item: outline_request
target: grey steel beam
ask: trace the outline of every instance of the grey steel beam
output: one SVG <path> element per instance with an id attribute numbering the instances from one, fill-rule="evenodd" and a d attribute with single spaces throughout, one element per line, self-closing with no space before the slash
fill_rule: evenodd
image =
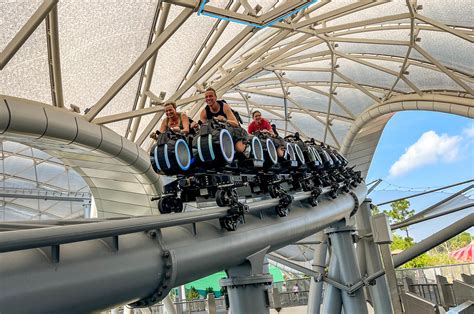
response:
<path id="1" fill-rule="evenodd" d="M 137 59 L 129 68 L 109 89 L 89 111 L 85 116 L 86 120 L 92 121 L 100 112 L 112 99 L 133 77 L 143 66 L 147 61 L 151 59 L 158 49 L 162 47 L 166 42 L 188 18 L 192 15 L 193 11 L 190 9 L 185 8 L 154 41 Z"/>
<path id="2" fill-rule="evenodd" d="M 457 84 L 465 90 L 470 94 L 474 96 L 474 89 L 472 89 L 469 85 L 464 82 L 454 73 L 449 70 L 442 64 L 432 56 L 425 50 L 418 45 L 416 44 L 415 43 L 414 47 L 419 53 L 437 67 L 441 71 L 448 76 Z"/>
<path id="3" fill-rule="evenodd" d="M 411 219 L 400 223 L 394 224 L 390 226 L 392 230 L 394 230 L 405 227 L 422 222 L 436 218 L 456 212 L 466 209 L 474 207 L 474 203 L 470 203 L 465 205 L 464 205 L 453 208 L 434 214 L 420 218 L 412 220 Z"/>
<path id="4" fill-rule="evenodd" d="M 47 42 L 48 53 L 50 65 L 50 70 L 52 97 L 53 105 L 60 108 L 64 107 L 63 91 L 62 84 L 61 72 L 60 59 L 59 38 L 58 25 L 58 17 L 57 8 L 55 5 L 46 18 Z"/>
<path id="5" fill-rule="evenodd" d="M 373 274 L 383 269 L 382 259 L 378 249 L 372 238 L 362 238 L 357 244 L 357 250 L 359 261 L 363 261 L 365 263 L 360 263 L 362 269 L 366 270 L 361 274 L 364 275 Z M 376 279 L 375 284 L 368 287 L 372 301 L 373 306 L 376 313 L 393 313 L 392 303 L 389 292 L 386 280 L 386 277 L 383 276 Z M 358 232 L 363 234 L 372 232 L 372 228 L 370 223 L 371 211 L 371 199 L 366 199 L 361 205 L 356 215 L 356 223 Z"/>
<path id="6" fill-rule="evenodd" d="M 176 91 L 174 95 L 169 98 L 170 101 L 174 101 L 178 99 L 201 78 L 212 69 L 216 67 L 222 59 L 230 58 L 231 52 L 243 45 L 251 36 L 253 28 L 251 27 L 246 27 L 235 37 L 218 53 L 207 63 L 195 73 Z M 142 144 L 156 125 L 161 117 L 161 115 L 155 115 L 142 132 L 136 142 L 140 145 Z M 204 95 L 195 95 L 186 99 L 190 99 L 184 103 L 189 103 L 204 98 Z M 191 112 L 190 114 L 191 118 L 195 113 Z M 199 110 L 198 105 L 195 110 Z M 176 104 L 180 105 L 178 100 Z"/>
<path id="7" fill-rule="evenodd" d="M 317 121 L 321 123 L 322 125 L 326 127 L 328 122 L 330 121 L 326 121 L 326 122 L 320 118 L 316 115 L 313 114 L 303 106 L 296 102 L 293 98 L 289 97 L 287 97 L 292 103 L 304 112 L 308 114 L 312 117 Z M 331 128 L 328 128 L 329 133 L 335 143 L 335 145 L 338 149 L 340 146 L 339 142 L 337 139 Z M 324 143 L 327 143 L 325 142 L 327 141 L 323 140 Z"/>
<path id="8" fill-rule="evenodd" d="M 58 0 L 45 0 L 28 20 L 26 23 L 14 37 L 6 46 L 0 55 L 0 71 L 4 68 L 9 61 L 25 42 L 49 13 L 57 4 Z"/>
<path id="9" fill-rule="evenodd" d="M 114 251 L 101 239 L 60 245 L 60 261 L 53 266 L 39 250 L 34 249 L 0 254 L 0 290 L 5 293 L 0 294 L 0 308 L 6 312 L 43 312 L 54 313 L 95 311 L 139 300 L 136 306 L 146 306 L 165 297 L 171 288 L 194 280 L 218 271 L 240 265 L 252 255 L 268 247 L 272 251 L 293 243 L 323 229 L 349 215 L 355 205 L 353 198 L 348 194 L 339 196 L 336 200 L 323 199 L 317 207 L 311 207 L 297 201 L 293 201 L 292 210 L 286 218 L 276 218 L 273 210 L 262 210 L 262 215 L 246 215 L 246 222 L 233 232 L 227 232 L 221 229 L 217 222 L 196 223 L 197 234 L 188 231 L 191 226 L 165 228 L 154 232 L 155 226 L 144 219 L 142 223 L 150 228 L 151 232 L 139 232 L 123 235 L 118 238 L 118 246 Z M 359 199 L 364 198 L 366 193 L 366 187 L 362 185 L 353 190 Z M 10 233 L 24 233 L 29 231 L 18 231 L 14 232 L 4 232 L 0 236 L 3 241 L 5 235 Z M 39 232 L 49 229 L 73 228 L 77 226 L 56 228 L 44 228 L 34 231 Z M 90 269 L 100 270 L 91 273 Z"/>
<path id="10" fill-rule="evenodd" d="M 282 76 L 282 80 L 294 86 L 296 86 L 325 96 L 330 97 L 330 94 L 310 86 L 306 84 L 299 83 L 288 79 Z M 332 95 L 333 99 L 341 108 L 344 111 L 349 115 L 349 117 L 345 117 L 340 115 L 336 115 L 332 113 L 331 114 L 332 117 L 341 118 L 345 119 L 346 122 L 350 122 L 351 123 L 355 120 L 355 116 L 343 103 L 339 101 Z M 335 85 L 333 81 L 333 86 Z"/>
<path id="11" fill-rule="evenodd" d="M 141 88 L 137 109 L 139 110 L 144 108 L 147 97 L 146 91 L 149 91 L 153 78 L 158 50 L 157 50 L 150 59 L 146 65 L 146 73 L 144 76 L 144 85 L 139 87 Z M 158 25 L 155 30 L 156 22 L 153 23 L 151 32 L 150 37 L 158 37 L 162 33 L 166 23 L 171 5 L 167 3 L 163 6 L 162 13 Z M 136 135 L 141 120 L 141 116 L 136 116 L 132 121 L 131 130 L 129 135 L 129 139 L 134 142 Z M 156 16 L 159 14 L 159 8 L 157 8 Z M 152 45 L 150 39 L 148 46 Z M 161 0 L 159 3 L 159 7 L 161 7 Z"/>
<path id="12" fill-rule="evenodd" d="M 62 201 L 81 202 L 82 202 L 86 200 L 90 200 L 92 198 L 88 197 L 82 197 L 64 196 L 47 195 L 48 194 L 42 195 L 38 194 L 36 195 L 32 194 L 20 193 L 14 193 L 0 190 L 0 197 L 3 198 L 31 199 L 50 200 Z"/>
<path id="13" fill-rule="evenodd" d="M 395 21 L 410 18 L 410 13 L 401 13 L 403 14 L 398 14 L 369 19 L 360 21 L 354 22 L 333 26 L 318 28 L 314 30 L 318 34 L 325 34 L 337 31 L 358 28 L 363 28 L 364 26 L 368 26 L 376 24 L 380 24 L 386 22 Z M 319 15 L 296 24 L 296 28 L 302 27 L 317 22 L 323 16 Z"/>
<path id="14" fill-rule="evenodd" d="M 273 71 L 274 74 L 278 79 L 279 80 L 283 95 L 283 104 L 284 114 L 285 130 L 284 134 L 285 138 L 287 136 L 288 124 L 289 119 L 288 104 L 288 89 L 284 86 L 281 73 L 279 73 L 275 71 Z"/>
<path id="15" fill-rule="evenodd" d="M 320 23 L 348 13 L 351 12 L 356 11 L 363 7 L 376 1 L 372 0 L 362 0 L 364 1 L 359 1 L 355 3 L 352 3 L 328 12 L 314 16 L 296 24 L 294 28 L 299 28 L 311 25 L 316 23 Z"/>
<path id="16" fill-rule="evenodd" d="M 333 285 L 326 283 L 325 293 L 323 301 L 323 314 L 335 314 L 342 313 L 342 293 L 340 289 Z M 328 272 L 328 276 L 334 280 L 341 282 L 341 274 L 340 267 L 338 262 L 338 258 L 334 252 L 332 252 L 329 265 Z"/>
<path id="17" fill-rule="evenodd" d="M 192 75 L 199 70 L 204 62 L 227 27 L 230 21 L 227 20 L 218 20 L 214 26 L 206 39 L 203 44 L 198 51 L 192 61 L 182 80 L 178 86 L 178 88 Z M 238 10 L 242 2 L 236 1 L 229 9 L 234 12 Z M 228 6 L 233 2 L 229 2 Z"/>
<path id="18" fill-rule="evenodd" d="M 368 189 L 368 194 L 370 194 L 382 181 L 382 179 L 378 179 L 372 182 L 366 185 L 371 187 Z M 373 184 L 372 186 L 369 185 Z"/>
<path id="19" fill-rule="evenodd" d="M 452 27 L 446 25 L 440 22 L 427 17 L 423 15 L 417 13 L 415 16 L 416 18 L 417 19 L 426 23 L 430 24 L 435 27 L 445 32 L 447 32 L 462 39 L 463 39 L 472 43 L 474 42 L 474 38 L 473 37 L 468 35 L 463 32 Z"/>
<path id="20" fill-rule="evenodd" d="M 15 233 L 3 233 L 0 239 L 0 252 L 4 252 L 39 247 L 83 241 L 120 235 L 160 228 L 164 228 L 225 217 L 230 207 L 213 207 L 211 208 L 183 213 L 137 218 L 132 218 L 125 220 L 103 221 L 100 225 L 90 224 L 84 224 L 72 226 L 68 226 L 68 228 L 53 228 L 32 233 L 27 231 Z M 279 199 L 267 199 L 248 204 L 250 213 L 260 211 L 278 205 Z M 311 197 L 311 192 L 299 192 L 294 194 L 294 200 L 299 201 L 304 200 Z M 330 187 L 323 188 L 322 194 L 329 192 Z"/>
<path id="21" fill-rule="evenodd" d="M 159 0 L 157 4 L 151 26 L 149 36 L 148 35 L 147 47 L 151 44 L 155 35 L 156 24 L 158 21 L 162 7 L 163 1 Z M 142 96 L 142 87 L 145 76 L 146 66 L 144 66 L 141 70 L 137 89 L 134 102 L 132 108 L 132 112 L 136 109 L 141 96 Z M 130 119 L 128 122 L 127 128 L 125 132 L 125 136 L 127 139 L 131 130 L 133 119 Z"/>
<path id="22" fill-rule="evenodd" d="M 347 82 L 355 88 L 359 90 L 371 98 L 377 103 L 380 103 L 380 99 L 371 93 L 366 89 L 365 88 L 354 81 L 337 70 L 335 68 L 334 73 Z"/>
<path id="23" fill-rule="evenodd" d="M 93 120 L 94 123 L 100 125 L 111 123 L 115 122 L 129 119 L 135 117 L 139 117 L 151 114 L 161 113 L 165 112 L 163 106 L 154 106 L 152 107 L 144 108 L 135 110 L 128 112 L 119 113 L 100 117 Z"/>
<path id="24" fill-rule="evenodd" d="M 377 206 L 381 206 L 404 199 L 408 199 L 424 195 L 443 190 L 453 187 L 461 185 L 468 183 L 474 182 L 474 179 L 469 179 L 471 180 L 468 180 L 453 184 L 434 189 L 427 191 L 422 192 L 407 196 L 408 197 L 394 199 L 389 201 L 387 201 L 377 204 Z"/>
<path id="25" fill-rule="evenodd" d="M 410 13 L 410 39 L 407 51 L 403 60 L 403 64 L 401 65 L 399 73 L 389 92 L 385 95 L 385 99 L 389 98 L 399 81 L 402 77 L 408 66 L 408 61 L 412 50 L 415 43 L 415 38 L 418 32 L 415 29 L 415 23 L 416 5 L 412 1 L 406 0 L 406 3 Z"/>
<path id="26" fill-rule="evenodd" d="M 341 281 L 346 285 L 352 285 L 354 284 L 362 279 L 358 262 L 356 256 L 352 235 L 353 228 L 347 227 L 345 221 L 339 221 L 326 231 L 330 240 L 333 254 L 337 257 L 338 268 Z M 352 313 L 357 314 L 362 314 L 368 312 L 363 290 L 359 289 L 351 295 L 341 291 L 341 295 L 344 311 L 344 313 L 348 314 Z"/>
<path id="27" fill-rule="evenodd" d="M 406 222 L 416 220 L 424 216 L 440 206 L 450 201 L 468 191 L 474 188 L 474 184 L 472 184 L 468 186 L 447 197 L 432 205 L 425 209 L 406 219 Z"/>
<path id="28" fill-rule="evenodd" d="M 331 51 L 331 68 L 330 81 L 329 94 L 328 101 L 328 105 L 325 124 L 325 128 L 323 138 L 323 142 L 326 143 L 328 130 L 330 130 L 330 116 L 332 104 L 332 96 L 334 92 L 334 85 L 333 87 L 334 79 L 334 71 L 336 67 L 336 58 L 334 54 L 334 48 L 331 44 L 327 42 L 328 47 Z M 333 137 L 338 146 L 340 147 L 340 145 L 337 140 L 333 133 Z"/>
<path id="29" fill-rule="evenodd" d="M 312 265 L 312 269 L 320 274 L 324 274 L 326 266 L 326 258 L 328 245 L 327 240 L 327 236 L 324 232 L 320 232 L 314 235 L 316 242 L 320 242 L 315 244 Z M 323 300 L 323 282 L 321 281 L 316 282 L 315 278 L 311 278 L 310 287 L 308 297 L 308 305 L 307 314 L 319 314 Z"/>

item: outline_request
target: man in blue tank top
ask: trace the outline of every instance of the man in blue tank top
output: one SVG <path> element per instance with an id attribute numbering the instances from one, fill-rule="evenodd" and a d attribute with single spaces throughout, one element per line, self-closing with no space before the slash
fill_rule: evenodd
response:
<path id="1" fill-rule="evenodd" d="M 241 128 L 237 119 L 232 110 L 228 104 L 222 101 L 218 101 L 217 98 L 216 91 L 212 88 L 208 88 L 205 92 L 205 99 L 207 106 L 201 111 L 200 115 L 200 119 L 203 123 L 210 119 L 215 118 L 219 121 L 228 123 L 233 127 L 232 134 L 236 141 L 235 148 L 237 152 L 242 153 L 248 157 L 250 154 L 250 145 L 247 144 L 248 135 L 246 131 L 242 128 Z"/>

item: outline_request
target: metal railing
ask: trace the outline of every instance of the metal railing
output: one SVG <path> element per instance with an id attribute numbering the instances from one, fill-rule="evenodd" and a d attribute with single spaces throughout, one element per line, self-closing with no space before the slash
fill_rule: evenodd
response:
<path id="1" fill-rule="evenodd" d="M 400 280 L 397 286 L 399 294 L 410 292 L 423 298 L 433 303 L 447 307 L 456 306 L 453 285 L 452 283 L 436 282 L 436 274 L 450 275 L 451 280 L 462 280 L 462 273 L 469 275 L 474 274 L 474 263 L 469 264 L 450 265 L 435 267 L 431 267 L 412 269 L 401 269 L 397 270 L 397 278 Z M 310 282 L 311 278 L 302 278 L 298 279 L 291 279 L 286 281 L 274 282 L 272 287 L 278 289 L 281 305 L 283 307 L 303 306 L 308 304 Z M 178 310 L 178 313 L 192 313 L 196 314 L 207 313 L 208 309 L 207 303 L 207 299 L 197 299 L 195 300 L 174 302 L 175 306 Z M 215 299 L 217 314 L 227 313 L 227 307 L 224 296 Z M 158 304 L 150 308 L 152 314 L 163 314 L 163 304 Z M 439 289 L 443 289 L 444 305 Z M 298 291 L 293 290 L 296 285 L 298 285 Z M 434 273 L 435 279 L 430 278 Z M 140 313 L 136 309 L 134 313 Z"/>
<path id="2" fill-rule="evenodd" d="M 174 302 L 176 309 L 180 309 L 182 310 L 177 312 L 179 313 L 193 313 L 206 312 L 207 306 L 207 300 L 205 299 L 196 299 L 194 300 L 180 301 Z"/>
<path id="3" fill-rule="evenodd" d="M 425 267 L 409 269 L 397 269 L 396 273 L 399 284 L 403 284 L 402 282 L 402 278 L 409 277 L 413 278 L 416 282 L 421 283 L 436 283 L 436 275 L 441 275 L 447 278 L 448 282 L 453 282 L 453 280 L 462 280 L 461 274 L 474 275 L 474 263 L 464 263 L 466 264 L 447 265 L 432 267 Z"/>
<path id="4" fill-rule="evenodd" d="M 417 295 L 422 297 L 423 299 L 428 300 L 432 302 L 437 304 L 441 304 L 440 299 L 440 295 L 438 289 L 437 284 L 423 284 L 411 283 L 413 284 L 408 284 L 408 291 L 406 291 L 406 290 L 403 285 L 398 285 L 398 293 L 401 295 L 403 292 L 411 292 Z"/>

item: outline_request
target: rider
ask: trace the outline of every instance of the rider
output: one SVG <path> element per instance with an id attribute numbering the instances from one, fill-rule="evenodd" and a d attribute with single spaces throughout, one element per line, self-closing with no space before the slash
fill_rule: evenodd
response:
<path id="1" fill-rule="evenodd" d="M 163 133 L 169 130 L 176 132 L 180 132 L 185 135 L 190 134 L 191 120 L 186 114 L 181 112 L 177 112 L 176 107 L 176 103 L 172 102 L 169 102 L 164 105 L 164 109 L 166 117 L 162 122 L 158 131 L 151 134 L 150 137 L 156 140 L 159 133 Z"/>
<path id="2" fill-rule="evenodd" d="M 185 113 L 180 112 L 178 113 L 176 109 L 176 103 L 172 102 L 164 104 L 165 115 L 166 113 L 166 118 L 162 122 L 159 131 L 163 133 L 168 130 L 176 132 L 182 132 L 185 136 L 190 132 L 190 126 L 189 119 Z"/>
<path id="3" fill-rule="evenodd" d="M 205 100 L 207 104 L 205 108 L 201 111 L 200 116 L 200 121 L 203 123 L 210 119 L 214 118 L 221 122 L 227 122 L 232 128 L 232 135 L 236 141 L 235 146 L 236 151 L 240 153 L 244 153 L 245 157 L 249 157 L 250 153 L 250 145 L 246 144 L 248 136 L 247 132 L 242 128 L 241 128 L 237 119 L 229 105 L 223 101 L 218 101 L 217 98 L 216 91 L 212 88 L 207 88 L 205 92 Z"/>
<path id="4" fill-rule="evenodd" d="M 253 121 L 249 124 L 248 129 L 248 134 L 252 134 L 256 132 L 267 132 L 273 135 L 274 135 L 274 133 L 271 125 L 268 120 L 264 119 L 262 116 L 261 112 L 257 110 L 255 110 L 252 114 Z"/>

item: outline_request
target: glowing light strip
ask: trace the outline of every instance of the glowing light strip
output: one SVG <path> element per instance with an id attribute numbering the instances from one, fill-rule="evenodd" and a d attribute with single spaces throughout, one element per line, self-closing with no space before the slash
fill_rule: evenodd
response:
<path id="1" fill-rule="evenodd" d="M 302 10 L 319 1 L 320 0 L 314 0 L 276 19 L 265 24 L 257 24 L 245 21 L 243 21 L 233 18 L 226 17 L 211 13 L 204 11 L 205 4 L 210 0 L 203 0 L 198 11 L 198 15 L 208 16 L 214 18 L 237 23 L 258 28 L 263 28 L 271 26 L 276 23 L 285 19 L 291 15 L 295 14 Z"/>

